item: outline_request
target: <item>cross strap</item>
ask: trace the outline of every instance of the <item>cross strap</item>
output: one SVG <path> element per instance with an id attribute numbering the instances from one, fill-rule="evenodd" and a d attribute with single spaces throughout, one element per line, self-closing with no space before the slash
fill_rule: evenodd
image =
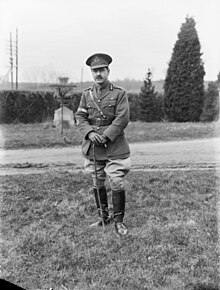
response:
<path id="1" fill-rule="evenodd" d="M 91 99 L 93 102 L 96 108 L 102 117 L 105 119 L 107 118 L 104 113 L 103 113 L 101 109 L 95 100 L 91 89 L 90 91 L 90 95 Z"/>

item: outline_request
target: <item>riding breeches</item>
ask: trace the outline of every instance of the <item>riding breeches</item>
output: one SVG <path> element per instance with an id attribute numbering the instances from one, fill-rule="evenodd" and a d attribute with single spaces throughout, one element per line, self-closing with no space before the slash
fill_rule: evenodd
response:
<path id="1" fill-rule="evenodd" d="M 93 186 L 99 188 L 103 187 L 107 176 L 110 184 L 111 189 L 114 191 L 119 191 L 124 189 L 124 184 L 123 179 L 125 176 L 129 171 L 131 167 L 131 160 L 129 156 L 128 158 L 122 159 L 97 160 L 96 163 L 97 179 L 96 176 L 95 169 L 95 165 L 93 160 L 85 159 L 84 168 L 85 166 L 85 171 L 91 174 L 93 179 Z"/>

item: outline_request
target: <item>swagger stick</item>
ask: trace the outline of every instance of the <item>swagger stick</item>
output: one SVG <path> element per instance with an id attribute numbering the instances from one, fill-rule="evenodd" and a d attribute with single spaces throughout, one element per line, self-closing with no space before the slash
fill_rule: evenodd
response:
<path id="1" fill-rule="evenodd" d="M 102 221 L 103 230 L 105 227 L 103 213 L 101 203 L 100 193 L 99 190 L 98 183 L 97 168 L 96 154 L 95 149 L 95 145 L 93 142 L 92 147 L 93 145 L 93 157 L 95 172 L 96 190 L 97 189 L 98 202 L 99 204 L 100 210 Z"/>

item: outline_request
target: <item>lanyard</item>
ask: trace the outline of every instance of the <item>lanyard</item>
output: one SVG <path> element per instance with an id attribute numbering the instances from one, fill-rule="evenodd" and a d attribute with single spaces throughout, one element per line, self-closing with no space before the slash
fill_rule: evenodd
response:
<path id="1" fill-rule="evenodd" d="M 90 95 L 91 99 L 93 102 L 96 108 L 100 114 L 104 119 L 108 119 L 107 118 L 104 114 L 99 106 L 96 102 L 93 95 L 92 90 L 90 90 Z"/>

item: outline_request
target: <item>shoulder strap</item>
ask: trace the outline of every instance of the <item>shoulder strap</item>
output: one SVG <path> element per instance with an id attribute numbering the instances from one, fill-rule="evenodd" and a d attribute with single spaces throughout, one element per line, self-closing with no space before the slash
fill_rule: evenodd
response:
<path id="1" fill-rule="evenodd" d="M 91 87 L 87 87 L 89 88 L 85 88 L 84 91 L 91 90 Z"/>
<path id="2" fill-rule="evenodd" d="M 107 118 L 104 114 L 99 106 L 96 102 L 93 95 L 91 88 L 90 91 L 90 95 L 91 99 L 93 102 L 96 108 L 102 117 L 105 119 Z"/>

